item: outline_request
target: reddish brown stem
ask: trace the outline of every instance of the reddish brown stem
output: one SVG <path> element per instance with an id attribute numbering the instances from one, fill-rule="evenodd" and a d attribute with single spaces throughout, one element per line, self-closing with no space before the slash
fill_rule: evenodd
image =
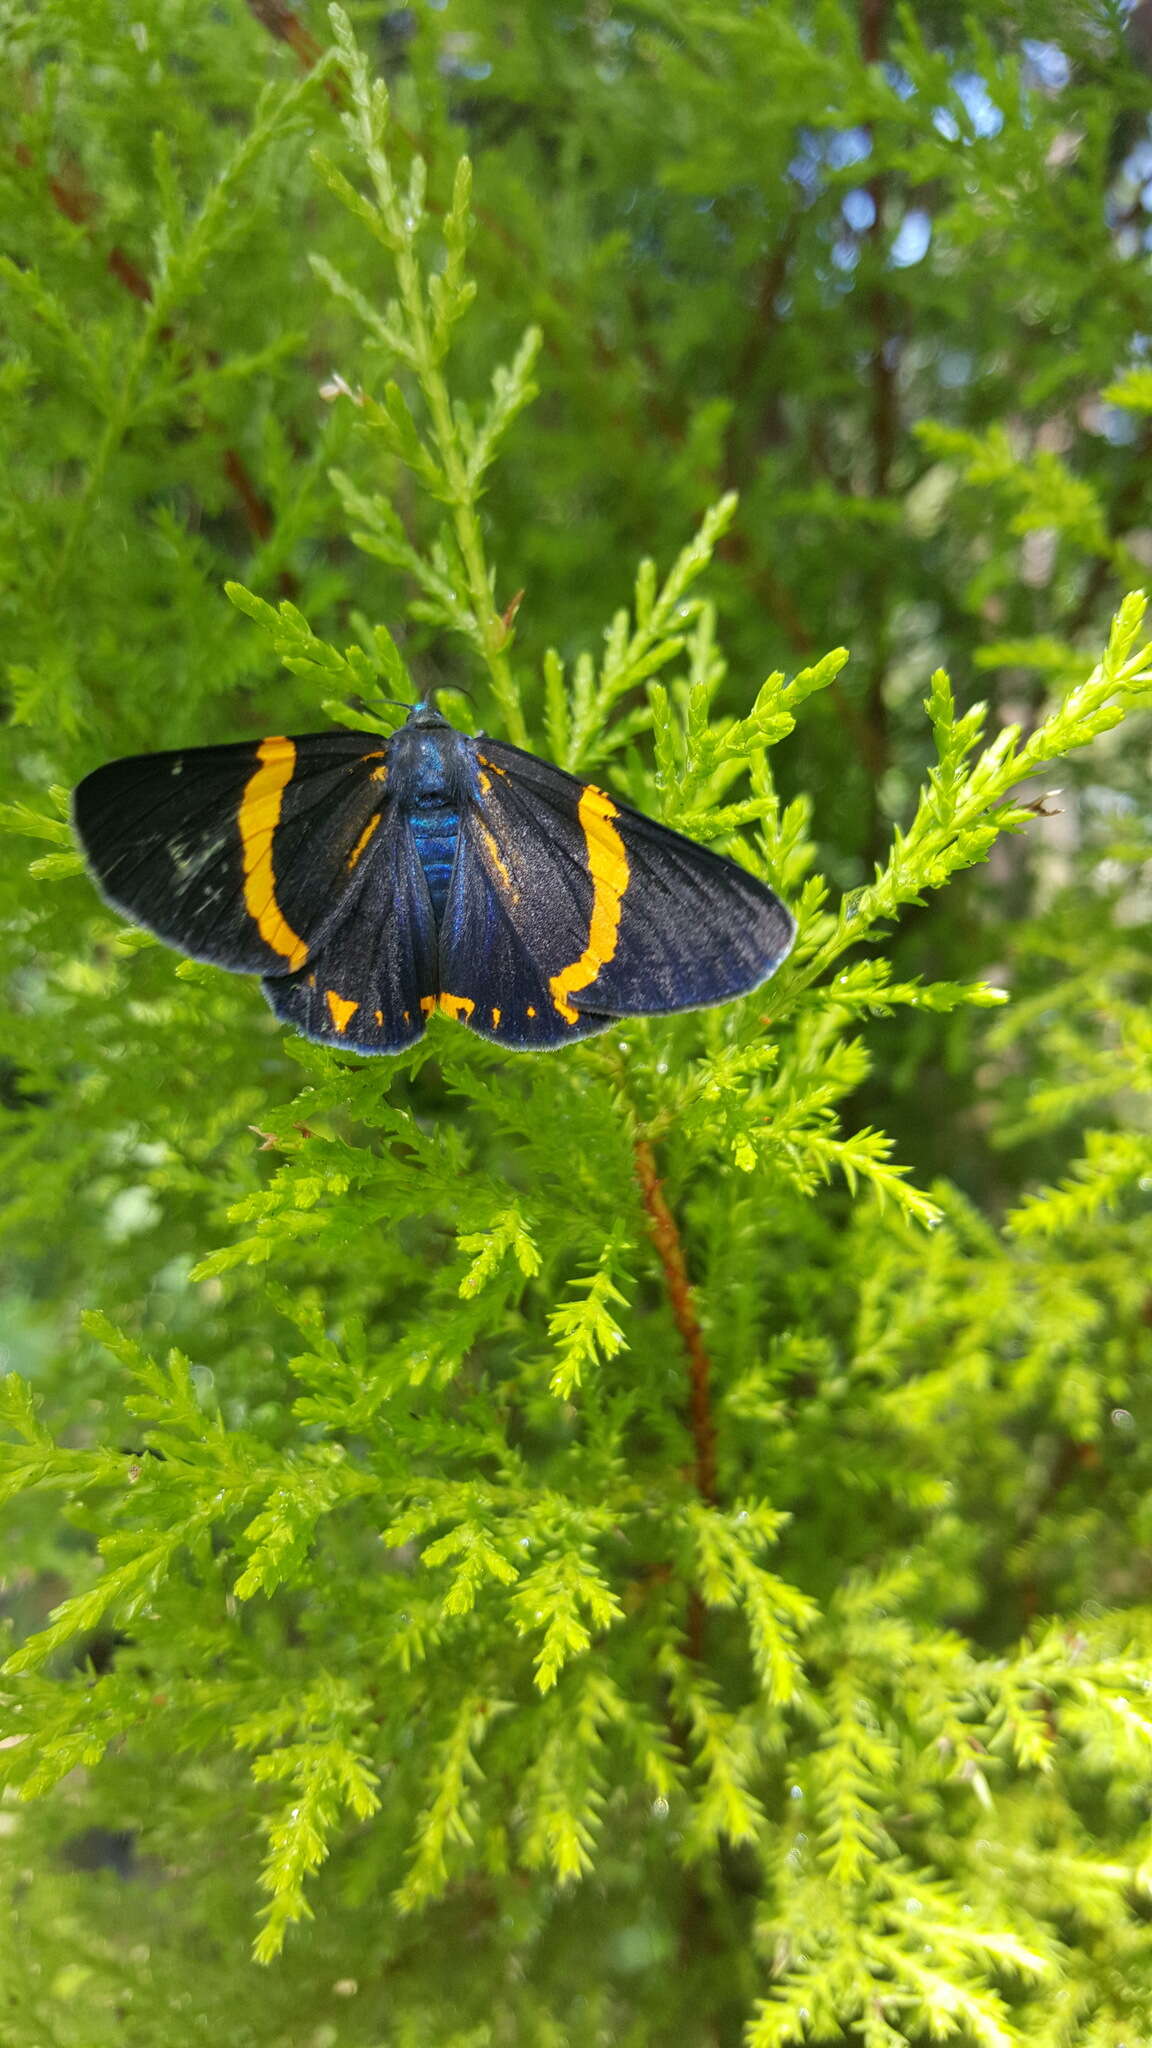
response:
<path id="1" fill-rule="evenodd" d="M 261 542 L 266 541 L 272 532 L 273 522 L 271 511 L 259 494 L 241 457 L 233 448 L 226 448 L 222 460 L 224 473 L 242 505 L 246 522 L 252 534 Z"/>
<path id="2" fill-rule="evenodd" d="M 222 457 L 223 471 L 241 506 L 247 527 L 256 540 L 263 543 L 271 534 L 274 522 L 271 510 L 262 499 L 240 455 L 229 447 Z M 100 198 L 83 183 L 78 172 L 68 180 L 49 174 L 47 184 L 54 206 L 70 221 L 87 229 L 95 241 L 94 224 L 100 213 Z M 120 285 L 145 305 L 152 300 L 152 287 L 149 278 L 117 244 L 107 253 L 106 268 Z M 23 168 L 35 169 L 35 160 L 26 146 L 18 143 L 12 153 Z M 283 595 L 294 596 L 297 586 L 295 577 L 287 570 L 279 577 Z M 166 328 L 161 331 L 161 340 L 171 343 L 173 330 Z"/>
<path id="3" fill-rule="evenodd" d="M 874 211 L 869 231 L 875 280 L 866 300 L 866 316 L 872 332 L 870 381 L 871 495 L 881 501 L 890 493 L 900 430 L 894 308 L 883 282 L 885 215 L 888 181 L 886 174 L 877 171 L 866 184 Z M 889 627 L 891 600 L 887 569 L 879 566 L 874 575 L 869 607 L 875 619 L 873 646 L 862 709 L 861 736 L 864 765 L 870 778 L 871 794 L 868 855 L 880 861 L 886 836 L 877 788 L 890 764 L 890 733 L 885 688 L 890 658 Z M 885 51 L 890 0 L 860 0 L 859 27 L 861 55 L 867 64 L 879 64 Z"/>
<path id="4" fill-rule="evenodd" d="M 678 1226 L 665 1196 L 651 1143 L 639 1136 L 634 1141 L 635 1168 L 676 1324 L 688 1358 L 690 1378 L 690 1419 L 696 1450 L 696 1485 L 704 1501 L 715 1502 L 715 1432 L 710 1395 L 711 1367 L 688 1278 Z"/>
<path id="5" fill-rule="evenodd" d="M 152 296 L 152 287 L 148 277 L 119 246 L 115 245 L 108 253 L 106 260 L 108 270 L 126 290 L 143 303 L 149 303 Z"/>
<path id="6" fill-rule="evenodd" d="M 248 0 L 249 9 L 262 26 L 275 38 L 284 42 L 294 51 L 303 68 L 312 70 L 323 53 L 322 46 L 284 0 Z"/>
<path id="7" fill-rule="evenodd" d="M 294 53 L 302 69 L 306 72 L 313 70 L 324 54 L 323 47 L 285 0 L 246 0 L 250 11 L 258 22 L 276 39 L 285 43 Z M 343 73 L 339 72 L 324 81 L 324 89 L 332 103 L 339 107 L 345 104 L 344 88 L 347 82 Z"/>
<path id="8" fill-rule="evenodd" d="M 71 180 L 51 174 L 47 179 L 48 189 L 58 211 L 76 225 L 87 227 L 99 211 L 99 201 L 75 172 Z M 107 268 L 128 291 L 145 303 L 151 298 L 151 286 L 147 277 L 119 246 L 114 246 L 108 253 L 106 259 Z M 35 169 L 35 162 L 32 153 L 25 144 L 15 144 L 13 152 L 15 158 L 24 168 Z"/>

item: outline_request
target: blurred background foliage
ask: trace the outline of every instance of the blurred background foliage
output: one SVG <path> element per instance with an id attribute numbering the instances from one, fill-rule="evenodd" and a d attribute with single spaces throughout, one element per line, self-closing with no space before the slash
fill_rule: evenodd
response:
<path id="1" fill-rule="evenodd" d="M 750 1261 L 767 1274 L 757 1306 L 727 1332 L 757 1360 L 726 1383 L 729 1481 L 793 1512 L 786 1573 L 825 1610 L 827 1683 L 865 1641 L 875 1690 L 814 1716 L 795 1776 L 778 1723 L 751 1773 L 798 1880 L 776 1908 L 745 1845 L 688 1876 L 660 1837 L 622 1829 L 577 1893 L 505 1872 L 495 1824 L 433 1919 L 389 1919 L 387 1852 L 360 1846 L 271 1974 L 247 1960 L 249 1897 L 260 1855 L 243 1760 L 198 1753 L 190 1692 L 187 1760 L 174 1770 L 170 1716 L 86 1760 L 37 1808 L 0 1808 L 0 1860 L 12 1930 L 1 1969 L 12 2043 L 272 2043 L 735 2042 L 756 2009 L 753 2041 L 1020 2041 L 1130 2048 L 1152 2030 L 1147 1787 L 1152 1631 L 1148 1568 L 1152 1334 L 1149 723 L 1145 714 L 1024 788 L 1035 822 L 903 918 L 885 945 L 896 980 L 1002 983 L 1009 1006 L 878 1014 L 840 1098 L 845 1137 L 879 1126 L 946 1217 L 932 1234 L 834 1190 L 757 1207 L 669 1165 L 694 1273 L 711 1276 L 715 1318 Z M 483 502 L 498 610 L 511 605 L 532 741 L 541 751 L 544 652 L 572 662 L 630 596 L 638 557 L 669 564 L 718 498 L 741 494 L 707 577 L 727 664 L 715 710 L 743 715 L 763 678 L 845 644 L 852 658 L 773 755 L 782 796 L 809 798 L 818 868 L 848 895 L 870 883 L 933 758 L 922 706 L 932 669 L 1026 735 L 1096 660 L 1118 599 L 1152 564 L 1152 9 L 1097 0 L 983 0 L 966 10 L 863 0 L 556 6 L 549 0 L 430 0 L 397 9 L 352 6 L 360 46 L 392 90 L 397 171 L 425 160 L 432 218 L 447 214 L 461 150 L 475 160 L 474 307 L 456 339 L 453 388 L 477 400 L 530 321 L 542 330 L 537 399 L 508 440 Z M 346 89 L 322 10 L 306 1 L 14 0 L 0 8 L 2 296 L 0 594 L 6 701 L 4 1167 L 3 1363 L 35 1383 L 63 1453 L 140 1444 L 141 1424 L 80 1312 L 101 1307 L 148 1345 L 181 1345 L 233 1424 L 287 1454 L 301 1434 L 283 1399 L 282 1335 L 261 1294 L 188 1274 L 263 1187 L 262 1133 L 289 1139 L 300 1064 L 242 985 L 194 973 L 96 916 L 48 793 L 114 753 L 316 727 L 317 694 L 220 595 L 233 578 L 342 645 L 387 620 L 421 689 L 476 684 L 472 662 L 391 559 L 354 544 L 334 469 L 362 493 L 381 489 L 380 453 L 359 431 L 357 400 L 395 367 L 331 272 L 378 300 L 360 228 L 314 174 L 310 145 L 337 153 Z M 871 2004 L 852 1989 L 885 1919 L 807 1868 L 789 1800 L 815 1798 L 830 1754 L 895 1834 L 950 1890 L 933 1991 L 883 1975 Z M 18 1638 L 90 1575 L 101 1515 L 33 1487 L 20 1495 L 4 1600 Z M 510 1169 L 499 1113 L 465 1107 L 467 1065 L 394 1083 L 420 1127 L 472 1121 L 495 1175 Z M 318 1619 L 306 1601 L 252 1619 L 251 1657 L 287 1672 Z M 353 1639 L 368 1536 L 325 1553 L 340 1641 Z M 96 1628 L 55 1668 L 73 1689 L 117 1676 L 121 1636 Z M 397 462 L 385 482 L 413 547 L 428 547 L 442 515 Z M 222 1655 L 209 1610 L 191 1602 L 170 1655 L 189 1674 Z M 950 1725 L 925 1673 L 960 1650 L 984 1673 Z M 981 1988 L 961 1968 L 964 1910 L 1001 1932 Z M 304 1062 L 332 1117 L 346 1070 Z M 939 1801 L 905 1764 L 932 1752 L 949 1782 Z M 1058 1727 L 1079 1748 L 1064 1778 L 1048 1755 Z M 405 1251 L 427 1257 L 426 1225 L 414 1215 Z M 718 1665 L 716 1714 L 737 1713 Z M 400 1317 L 421 1330 L 418 1287 Z"/>

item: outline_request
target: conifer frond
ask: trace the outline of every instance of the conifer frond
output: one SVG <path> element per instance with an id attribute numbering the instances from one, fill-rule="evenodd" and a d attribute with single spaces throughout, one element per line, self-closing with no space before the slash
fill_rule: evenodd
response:
<path id="1" fill-rule="evenodd" d="M 448 1882 L 451 1853 L 471 1846 L 475 1812 L 474 1788 L 483 1774 L 475 1752 L 484 1740 L 490 1717 L 489 1703 L 478 1697 L 468 1697 L 457 1707 L 451 1726 L 430 1754 L 435 1772 L 429 1781 L 430 1798 L 416 1821 L 415 1845 L 408 1874 L 395 1894 L 395 1904 L 400 1913 L 409 1913 L 441 1893 Z"/>
<path id="2" fill-rule="evenodd" d="M 545 1561 L 521 1579 L 509 1607 L 519 1633 L 543 1637 L 534 1659 L 536 1683 L 541 1693 L 550 1691 L 568 1660 L 585 1652 L 593 1641 L 593 1630 L 601 1633 L 623 1617 L 623 1606 L 588 1554 L 570 1552 Z"/>
<path id="3" fill-rule="evenodd" d="M 255 1958 L 268 1964 L 278 1955 L 290 1926 L 311 1913 L 304 1886 L 328 1855 L 331 1837 L 345 1808 L 361 1821 L 369 1819 L 380 1803 L 372 1772 L 365 1760 L 337 1741 L 295 1744 L 256 1757 L 252 1775 L 257 1784 L 287 1784 L 291 1802 L 265 1824 L 269 1846 L 261 1874 L 261 1886 L 273 1896 L 261 1914 L 263 1924 L 254 1946 Z"/>
<path id="4" fill-rule="evenodd" d="M 616 1236 L 607 1245 L 598 1271 L 571 1284 L 581 1289 L 582 1299 L 562 1304 L 549 1315 L 548 1328 L 560 1354 L 549 1384 L 552 1392 L 560 1399 L 568 1399 L 579 1384 L 586 1370 L 627 1348 L 627 1337 L 612 1311 L 628 1308 L 629 1303 L 611 1275 L 618 1270 L 626 1245 Z"/>
<path id="5" fill-rule="evenodd" d="M 75 2 L 5 15 L 0 516 L 6 686 L 0 879 L 6 985 L 0 1082 L 0 1451 L 7 1662 L 0 1674 L 0 2007 L 5 2048 L 152 2048 L 157 2039 L 468 2048 L 746 2040 L 753 2048 L 1132 2048 L 1152 2037 L 1152 1615 L 1145 1562 L 1152 1519 L 1151 837 L 1145 756 L 1152 669 L 1142 597 L 1150 375 L 1140 11 L 1018 0 L 984 20 L 822 0 L 818 35 L 791 0 L 558 10 L 545 4 L 334 10 L 331 52 L 302 6 Z M 438 1014 L 409 1054 L 371 1061 L 284 1035 L 253 988 L 130 927 L 91 889 L 69 829 L 69 790 L 102 759 L 340 723 L 390 736 L 412 700 L 435 698 L 454 720 L 548 756 L 765 878 L 797 917 L 796 948 L 763 986 L 717 1009 L 631 1019 L 550 1057 L 510 1056 Z"/>

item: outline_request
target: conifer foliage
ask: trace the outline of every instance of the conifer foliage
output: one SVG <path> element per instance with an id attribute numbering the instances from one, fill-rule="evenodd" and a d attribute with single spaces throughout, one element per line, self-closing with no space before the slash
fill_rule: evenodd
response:
<path id="1" fill-rule="evenodd" d="M 0 1686 L 0 2038 L 13 2048 L 226 2040 L 235 2048 L 614 2043 L 1132 2048 L 1152 2030 L 1152 1618 L 1147 1569 L 1152 1312 L 1149 727 L 1152 627 L 1145 617 L 1149 105 L 1140 21 L 1072 1 L 898 13 L 880 0 L 557 8 L 483 0 L 395 9 L 51 1 L 5 17 L 3 471 L 5 1028 L 0 1094 L 5 1658 Z M 798 944 L 772 983 L 723 1009 L 630 1023 L 557 1055 L 512 1057 L 437 1016 L 410 1054 L 366 1061 L 283 1034 L 251 985 L 171 954 L 98 901 L 70 837 L 67 786 L 110 755 L 343 723 L 386 731 L 432 689 L 457 724 L 526 745 L 745 864 L 795 909 Z"/>

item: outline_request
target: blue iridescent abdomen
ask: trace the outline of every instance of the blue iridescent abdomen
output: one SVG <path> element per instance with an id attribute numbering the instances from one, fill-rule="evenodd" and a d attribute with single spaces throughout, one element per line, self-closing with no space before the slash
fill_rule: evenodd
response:
<path id="1" fill-rule="evenodd" d="M 437 920 L 443 915 L 459 837 L 460 811 L 444 799 L 432 798 L 410 814 L 409 822 Z"/>
<path id="2" fill-rule="evenodd" d="M 403 804 L 437 922 L 444 913 L 459 838 L 465 774 L 464 753 L 465 743 L 433 713 L 417 712 L 407 726 L 394 736 L 390 752 L 390 787 L 394 796 Z"/>

